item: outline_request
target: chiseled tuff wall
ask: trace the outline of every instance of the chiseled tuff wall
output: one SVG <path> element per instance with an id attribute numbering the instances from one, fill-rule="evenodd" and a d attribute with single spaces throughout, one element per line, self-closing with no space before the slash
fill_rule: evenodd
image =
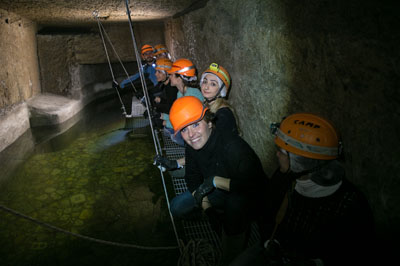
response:
<path id="1" fill-rule="evenodd" d="M 83 88 L 89 88 L 88 84 L 108 81 L 112 78 L 102 40 L 99 34 L 97 25 L 94 27 L 86 29 L 86 33 L 78 32 L 74 34 L 62 32 L 55 32 L 38 34 L 38 51 L 41 69 L 42 87 L 43 92 L 48 92 L 73 98 L 79 98 L 87 92 L 82 91 Z M 111 62 L 116 64 L 113 67 L 114 75 L 118 76 L 124 73 L 118 60 L 108 40 L 110 40 L 115 50 L 127 69 L 129 75 L 136 73 L 135 63 L 130 65 L 128 63 L 136 60 L 134 52 L 133 43 L 128 22 L 126 23 L 103 25 L 106 32 L 103 34 Z M 162 22 L 139 23 L 134 23 L 134 26 L 136 42 L 140 53 L 140 47 L 144 44 L 156 45 L 164 42 L 164 27 Z"/>
<path id="2" fill-rule="evenodd" d="M 400 222 L 399 173 L 400 135 L 399 52 L 399 38 L 397 9 L 388 1 L 343 0 L 333 1 L 307 0 L 252 0 L 246 1 L 224 0 L 209 1 L 205 8 L 166 22 L 166 40 L 175 58 L 186 57 L 193 60 L 201 73 L 213 61 L 227 68 L 234 79 L 230 99 L 237 112 L 243 136 L 256 151 L 262 160 L 267 173 L 271 174 L 277 165 L 272 138 L 269 133 L 269 124 L 293 112 L 312 112 L 320 114 L 332 120 L 343 136 L 348 177 L 366 194 L 372 206 L 380 234 L 389 237 L 395 233 Z"/>
<path id="3" fill-rule="evenodd" d="M 39 70 L 37 57 L 36 30 L 36 24 L 18 15 L 4 10 L 0 10 L 0 60 L 1 64 L 0 75 L 0 110 L 3 110 L 10 106 L 24 101 L 40 92 Z"/>

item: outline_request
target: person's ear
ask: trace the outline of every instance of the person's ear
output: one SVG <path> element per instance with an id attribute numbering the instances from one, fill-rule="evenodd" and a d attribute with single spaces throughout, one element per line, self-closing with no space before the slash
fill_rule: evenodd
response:
<path id="1" fill-rule="evenodd" d="M 210 122 L 212 121 L 208 122 L 208 127 L 211 128 L 212 128 L 212 122 Z"/>

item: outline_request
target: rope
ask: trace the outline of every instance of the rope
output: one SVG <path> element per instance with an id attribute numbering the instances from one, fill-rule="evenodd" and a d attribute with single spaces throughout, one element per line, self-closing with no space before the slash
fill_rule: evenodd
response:
<path id="1" fill-rule="evenodd" d="M 124 65 L 122 61 L 122 60 L 119 55 L 116 51 L 114 46 L 103 25 L 99 19 L 98 22 L 100 25 L 107 40 L 111 47 L 119 62 L 124 71 L 125 74 L 127 78 L 129 78 L 129 74 Z M 137 90 L 132 81 L 130 81 L 130 85 L 131 84 L 133 89 L 136 94 Z"/>
<path id="2" fill-rule="evenodd" d="M 71 232 L 55 226 L 46 223 L 38 220 L 29 216 L 25 215 L 7 207 L 0 205 L 0 209 L 4 211 L 12 214 L 16 216 L 30 221 L 41 226 L 46 227 L 53 230 L 64 233 L 65 234 L 70 235 L 87 240 L 103 244 L 115 246 L 133 248 L 147 250 L 170 250 L 180 248 L 177 246 L 151 247 L 132 244 L 121 243 L 103 240 Z"/>
<path id="3" fill-rule="evenodd" d="M 107 50 L 103 34 L 104 27 L 102 31 L 102 29 L 100 21 L 98 17 L 98 13 L 97 11 L 93 11 L 93 17 L 94 15 L 96 19 L 98 24 L 100 34 L 104 48 L 106 55 L 108 63 L 112 77 L 113 81 L 113 83 L 118 84 L 116 80 L 115 79 L 114 73 L 112 68 L 111 63 L 108 52 L 108 50 Z M 127 116 L 126 115 L 126 109 L 121 97 L 119 91 L 117 87 L 115 87 L 117 94 L 121 104 L 121 107 L 123 111 L 123 115 Z M 112 44 L 111 45 L 113 48 Z"/>
<path id="4" fill-rule="evenodd" d="M 217 265 L 218 259 L 220 255 L 217 249 L 207 241 L 201 239 L 196 241 L 191 239 L 184 248 L 178 261 L 178 266 L 212 266 Z M 181 240 L 181 247 L 183 244 Z"/>
<path id="5" fill-rule="evenodd" d="M 145 96 L 146 106 L 147 112 L 149 115 L 148 117 L 151 129 L 153 141 L 156 153 L 156 155 L 162 155 L 161 149 L 158 149 L 156 138 L 156 130 L 154 130 L 150 111 L 150 104 L 148 92 L 146 83 L 144 77 L 143 68 L 142 64 L 136 43 L 135 35 L 134 35 L 132 22 L 131 19 L 131 15 L 129 5 L 129 0 L 126 0 L 126 7 L 129 25 L 130 30 L 133 43 L 134 50 L 136 57 L 139 70 L 139 74 L 141 79 L 143 93 Z M 168 209 L 177 242 L 179 244 L 181 243 L 179 238 L 174 220 L 170 208 L 170 204 L 164 176 L 161 168 L 160 173 L 167 204 Z M 180 244 L 180 250 L 182 253 L 182 248 Z"/>
<path id="6" fill-rule="evenodd" d="M 133 43 L 134 51 L 137 61 L 139 72 L 139 74 L 142 86 L 145 103 L 146 108 L 149 115 L 149 121 L 151 129 L 153 141 L 155 149 L 157 155 L 161 155 L 161 148 L 159 144 L 156 140 L 157 139 L 156 134 L 156 130 L 154 130 L 151 118 L 149 97 L 147 87 L 145 80 L 143 71 L 143 67 L 140 56 L 138 50 L 132 24 L 129 5 L 129 0 L 126 0 L 126 6 L 130 30 Z M 122 66 L 129 79 L 129 75 L 124 67 L 120 58 L 116 52 L 113 45 L 108 36 L 98 17 L 98 12 L 94 10 L 93 14 L 97 20 L 104 48 L 106 52 L 107 58 L 111 72 L 113 80 L 116 83 L 112 68 L 105 43 L 103 32 L 110 44 Z M 163 187 L 166 198 L 167 204 L 175 235 L 179 244 L 180 242 L 172 214 L 170 210 L 170 204 L 164 176 L 162 171 L 160 168 L 160 174 L 162 179 Z M 125 109 L 120 96 L 118 90 L 117 91 L 118 95 L 122 104 L 122 108 L 126 117 L 129 117 L 126 114 Z M 135 92 L 137 92 L 132 82 L 131 83 L 132 87 L 134 88 Z M 132 114 L 129 116 L 132 117 Z"/>

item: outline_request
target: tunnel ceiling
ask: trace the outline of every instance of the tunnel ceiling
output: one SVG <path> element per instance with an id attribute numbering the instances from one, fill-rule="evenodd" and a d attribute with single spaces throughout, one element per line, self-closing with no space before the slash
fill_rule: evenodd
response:
<path id="1" fill-rule="evenodd" d="M 94 22 L 93 11 L 97 10 L 99 18 L 104 21 L 111 22 L 127 21 L 126 0 L 0 0 L 0 9 L 15 13 L 43 25 L 63 25 L 86 24 Z M 183 11 L 196 2 L 208 2 L 203 0 L 128 0 L 129 5 L 133 22 L 134 21 L 158 20 L 170 17 L 176 14 Z"/>

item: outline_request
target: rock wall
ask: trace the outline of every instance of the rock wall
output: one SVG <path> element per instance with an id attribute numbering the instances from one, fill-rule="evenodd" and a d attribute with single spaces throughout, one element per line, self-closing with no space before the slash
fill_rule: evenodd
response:
<path id="1" fill-rule="evenodd" d="M 70 32 L 64 33 L 61 28 L 58 32 L 53 30 L 50 35 L 46 30 L 43 34 L 38 34 L 38 51 L 40 63 L 43 92 L 47 92 L 65 96 L 76 99 L 88 94 L 86 90 L 92 90 L 93 84 L 112 80 L 112 77 L 103 43 L 98 28 L 94 27 L 88 29 L 85 35 L 80 31 L 75 34 Z M 126 78 L 126 74 L 121 65 L 118 58 L 120 58 L 129 75 L 135 73 L 137 69 L 136 60 L 134 53 L 133 43 L 128 23 L 119 24 L 103 25 L 105 30 L 103 35 L 114 73 L 115 77 L 122 77 Z M 150 22 L 148 23 L 136 23 L 133 25 L 137 45 L 140 53 L 140 47 L 144 44 L 148 44 L 155 45 L 160 43 L 164 43 L 164 27 L 162 22 Z"/>
<path id="2" fill-rule="evenodd" d="M 186 57 L 194 61 L 200 73 L 213 61 L 227 68 L 233 79 L 230 100 L 237 112 L 243 136 L 252 146 L 260 157 L 268 174 L 272 174 L 277 164 L 272 138 L 269 133 L 269 123 L 279 121 L 283 116 L 296 112 L 313 112 L 325 116 L 334 122 L 343 137 L 348 177 L 366 194 L 372 206 L 380 234 L 392 238 L 394 232 L 399 233 L 400 214 L 399 179 L 400 130 L 399 57 L 399 18 L 391 1 L 364 1 L 274 0 L 224 1 L 209 1 L 206 7 L 179 18 L 166 21 L 167 42 L 175 58 Z"/>
<path id="3" fill-rule="evenodd" d="M 37 57 L 36 30 L 36 24 L 16 14 L 0 9 L 0 60 L 2 69 L 0 72 L 0 113 L 5 112 L 7 108 L 13 105 L 24 101 L 40 92 L 39 70 Z"/>

